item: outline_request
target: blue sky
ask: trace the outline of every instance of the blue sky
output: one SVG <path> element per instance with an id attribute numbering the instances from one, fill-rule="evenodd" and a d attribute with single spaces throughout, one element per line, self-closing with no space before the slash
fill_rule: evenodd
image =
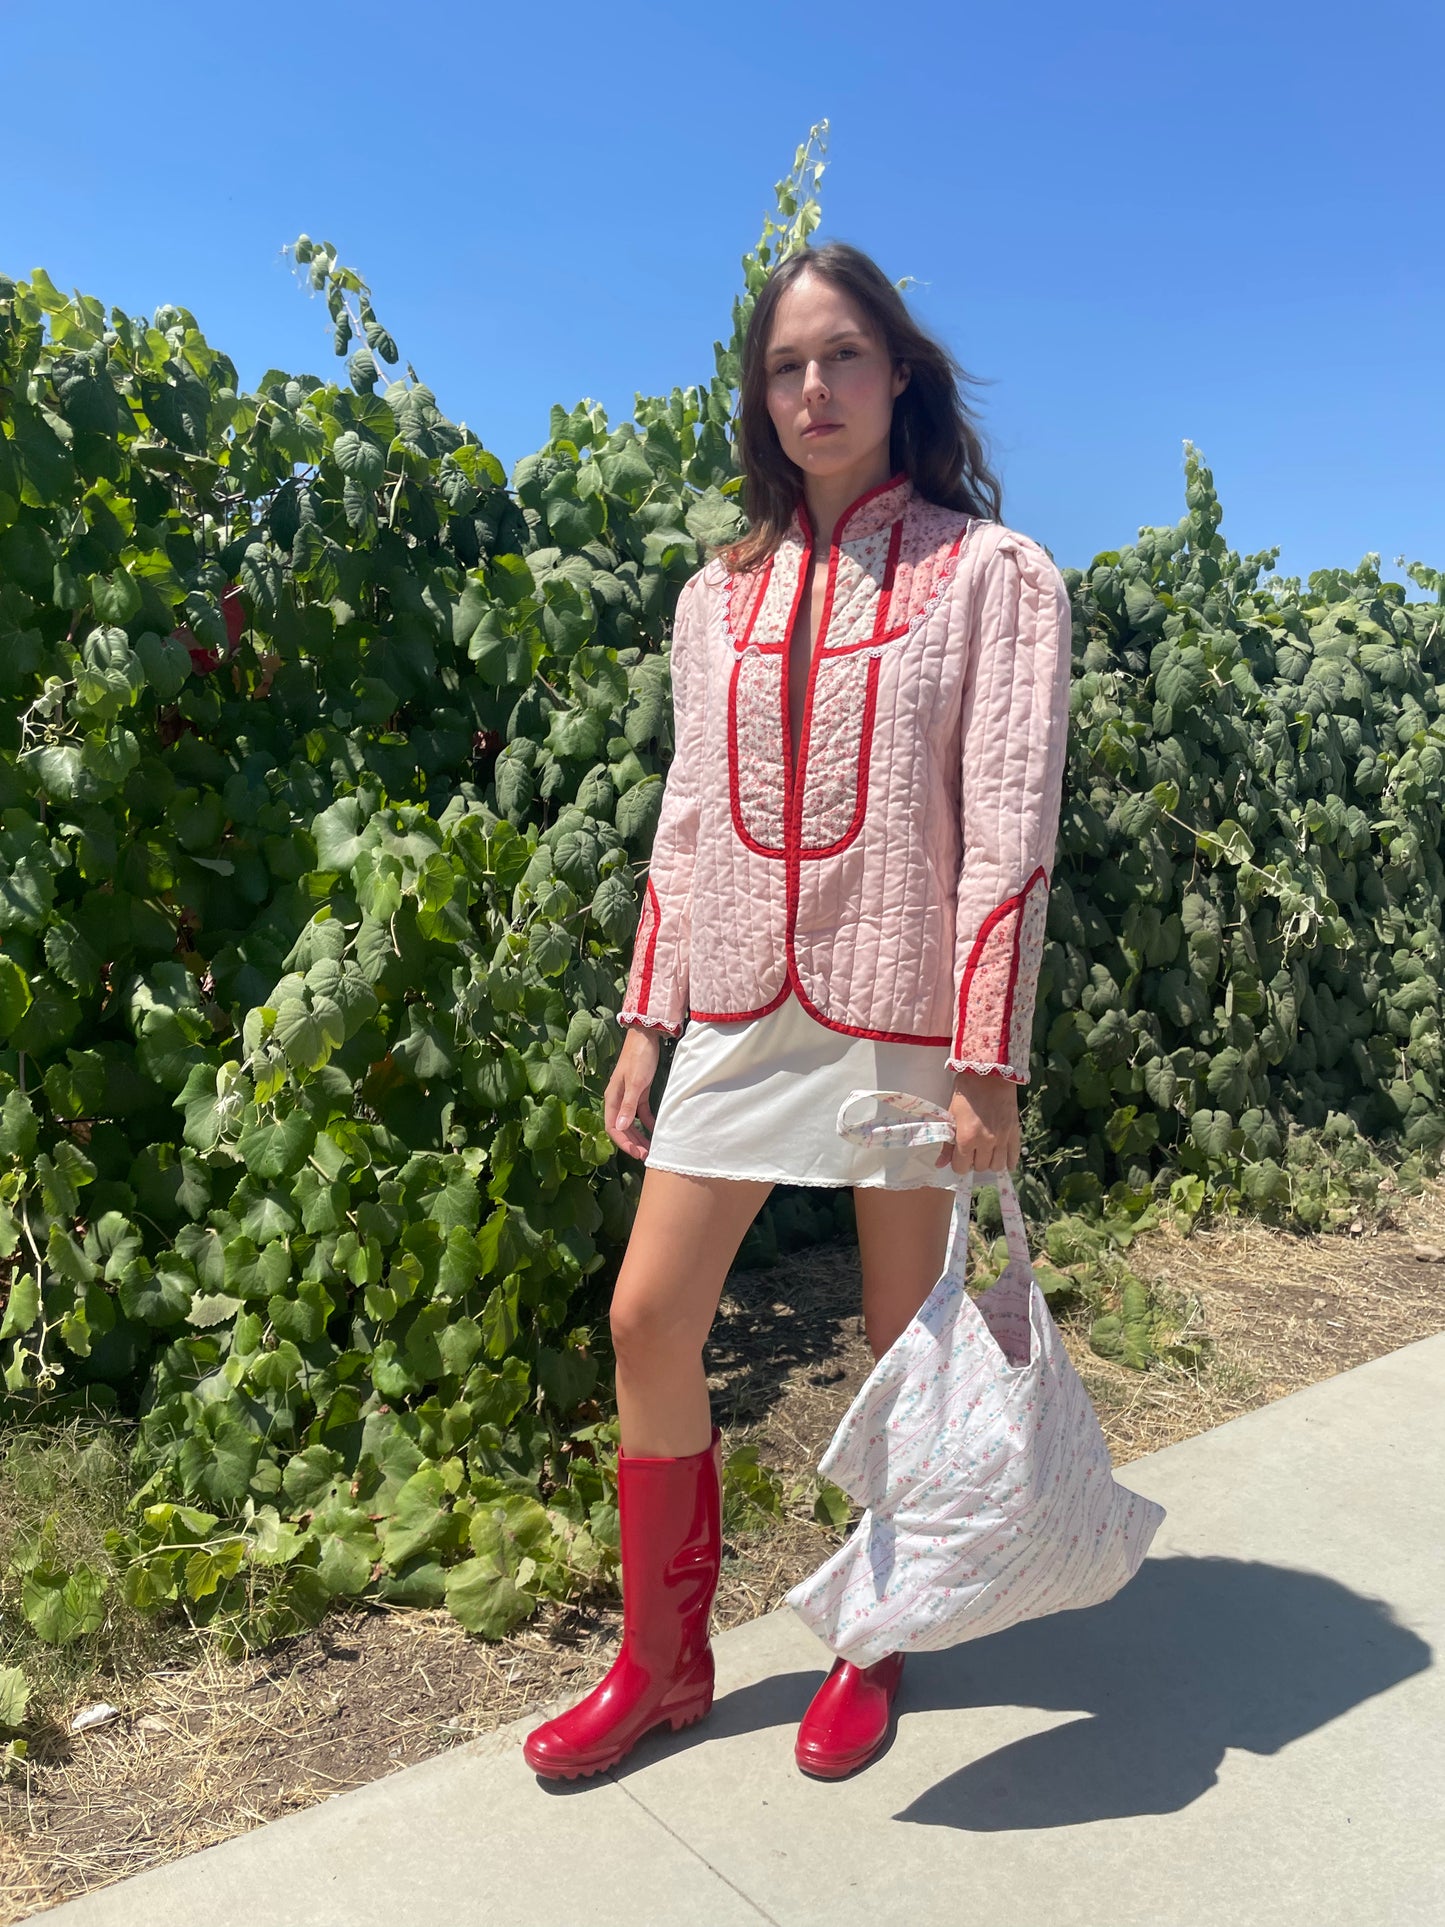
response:
<path id="1" fill-rule="evenodd" d="M 622 420 L 635 394 L 708 377 L 746 249 L 811 122 L 831 120 L 822 232 L 868 248 L 892 277 L 915 276 L 914 310 L 987 385 L 970 391 L 1004 486 L 1003 517 L 1073 566 L 1183 512 L 1183 443 L 1192 440 L 1215 473 L 1228 543 L 1245 553 L 1278 546 L 1282 574 L 1357 564 L 1365 551 L 1445 566 L 1445 178 L 1437 127 L 1445 16 L 1433 0 L 1379 0 L 1366 11 L 1337 4 L 947 4 L 805 8 L 780 0 L 709 8 L 554 0 L 550 7 L 255 0 L 245 8 L 69 5 L 62 12 L 2 3 L 7 131 L 0 189 L 0 271 L 33 268 L 136 313 L 183 302 L 251 384 L 266 367 L 332 372 L 325 307 L 302 289 L 280 247 L 303 231 L 328 240 L 370 280 L 377 312 L 441 403 L 510 464 L 545 439 L 549 406 L 591 396 Z"/>

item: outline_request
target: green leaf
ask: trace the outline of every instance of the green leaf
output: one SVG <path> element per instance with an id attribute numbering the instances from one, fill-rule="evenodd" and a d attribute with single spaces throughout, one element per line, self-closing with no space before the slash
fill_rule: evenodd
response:
<path id="1" fill-rule="evenodd" d="M 148 1260 L 140 1256 L 127 1268 L 119 1283 L 120 1302 L 127 1316 L 157 1327 L 172 1325 L 184 1319 L 189 1311 L 193 1282 L 180 1268 L 166 1267 L 162 1259 L 159 1268 L 153 1270 Z"/>
<path id="2" fill-rule="evenodd" d="M 0 1039 L 7 1039 L 31 1004 L 32 996 L 29 982 L 25 974 L 10 956 L 0 953 Z"/>
<path id="3" fill-rule="evenodd" d="M 757 1445 L 751 1444 L 736 1448 L 723 1463 L 723 1491 L 725 1518 L 734 1523 L 744 1520 L 751 1512 L 760 1512 L 771 1517 L 780 1517 L 782 1512 L 782 1485 L 778 1475 L 759 1463 Z"/>
<path id="4" fill-rule="evenodd" d="M 618 799 L 615 817 L 616 827 L 629 844 L 644 845 L 654 832 L 661 808 L 663 781 L 659 776 L 649 776 L 625 790 Z"/>
<path id="5" fill-rule="evenodd" d="M 1148 1059 L 1143 1066 L 1144 1088 L 1159 1110 L 1171 1110 L 1179 1087 L 1179 1079 L 1170 1060 L 1161 1055 Z"/>
<path id="6" fill-rule="evenodd" d="M 197 1329 L 207 1329 L 228 1323 L 243 1309 L 244 1300 L 222 1293 L 193 1295 L 186 1317 L 187 1324 Z"/>
<path id="7" fill-rule="evenodd" d="M 1206 1081 L 1210 1093 L 1234 1117 L 1248 1106 L 1250 1079 L 1243 1053 L 1232 1047 L 1227 1047 L 1218 1053 L 1209 1066 Z"/>
<path id="8" fill-rule="evenodd" d="M 48 1644 L 63 1645 L 98 1630 L 105 1618 L 104 1599 L 106 1580 L 102 1573 L 82 1561 L 69 1570 L 49 1565 L 38 1565 L 25 1575 L 21 1590 L 22 1611 L 38 1636 Z"/>
<path id="9" fill-rule="evenodd" d="M 438 1542 L 446 1531 L 450 1514 L 443 1502 L 447 1494 L 439 1467 L 427 1463 L 407 1479 L 398 1492 L 389 1518 L 382 1529 L 382 1557 L 393 1571 L 417 1553 Z"/>
<path id="10" fill-rule="evenodd" d="M 380 1548 L 374 1532 L 357 1530 L 345 1534 L 335 1531 L 321 1535 L 318 1571 L 330 1594 L 334 1596 L 354 1596 L 363 1592 L 371 1580 L 374 1566 L 379 1556 Z"/>
<path id="11" fill-rule="evenodd" d="M 382 450 L 374 443 L 354 430 L 345 430 L 337 438 L 331 451 L 343 474 L 353 479 L 361 486 L 369 490 L 374 490 L 380 487 L 385 475 L 385 460 Z"/>
<path id="12" fill-rule="evenodd" d="M 539 1346 L 537 1357 L 537 1378 L 548 1401 L 562 1413 L 569 1414 L 585 1399 L 591 1395 L 597 1380 L 598 1369 L 596 1359 L 569 1345 L 561 1351 Z"/>
<path id="13" fill-rule="evenodd" d="M 314 1073 L 326 1064 L 334 1050 L 339 1048 L 346 1040 L 345 1018 L 337 1006 L 325 998 L 310 997 L 305 1003 L 299 999 L 287 1000 L 278 1009 L 275 1028 L 276 1037 L 293 1069 Z"/>
<path id="14" fill-rule="evenodd" d="M 306 1280 L 297 1285 L 295 1297 L 274 1296 L 268 1301 L 267 1310 L 271 1323 L 279 1335 L 300 1346 L 313 1343 L 320 1337 L 334 1304 L 319 1280 Z"/>
<path id="15" fill-rule="evenodd" d="M 76 692 L 79 701 L 104 714 L 114 714 L 134 701 L 144 684 L 144 670 L 123 629 L 104 626 L 92 630 L 83 644 L 81 664 L 77 672 Z"/>
<path id="16" fill-rule="evenodd" d="M 316 1139 L 316 1124 L 307 1111 L 297 1110 L 277 1120 L 259 1118 L 240 1133 L 236 1147 L 247 1168 L 254 1176 L 267 1180 L 284 1178 L 298 1171 L 305 1162 Z"/>
<path id="17" fill-rule="evenodd" d="M 24 1723 L 31 1690 L 30 1683 L 20 1667 L 0 1666 L 0 1729 L 14 1731 Z"/>
<path id="18" fill-rule="evenodd" d="M 347 873 L 363 851 L 373 848 L 380 832 L 368 823 L 360 800 L 354 796 L 342 797 L 312 820 L 311 828 L 317 849 L 317 866 L 320 870 Z"/>
<path id="19" fill-rule="evenodd" d="M 213 1594 L 222 1582 L 235 1576 L 241 1565 L 245 1554 L 245 1541 L 238 1536 L 215 1548 L 200 1548 L 187 1559 L 184 1570 L 184 1583 L 187 1597 L 194 1601 Z"/>
<path id="20" fill-rule="evenodd" d="M 8 1298 L 3 1317 L 0 1321 L 0 1341 L 20 1335 L 32 1329 L 40 1318 L 41 1300 L 39 1282 L 34 1273 L 11 1274 Z"/>
<path id="21" fill-rule="evenodd" d="M 297 1219 L 288 1199 L 273 1189 L 255 1192 L 246 1204 L 239 1220 L 242 1231 L 259 1247 L 289 1236 L 297 1229 Z"/>
<path id="22" fill-rule="evenodd" d="M 125 567 L 118 567 L 110 576 L 95 575 L 91 579 L 91 601 L 95 612 L 101 623 L 125 626 L 142 608 L 142 591 Z"/>
<path id="23" fill-rule="evenodd" d="M 512 1273 L 507 1279 L 492 1289 L 483 1308 L 481 1323 L 488 1357 L 502 1358 L 515 1342 L 519 1332 L 519 1279 Z"/>
<path id="24" fill-rule="evenodd" d="M 843 1530 L 847 1527 L 851 1513 L 851 1502 L 843 1490 L 825 1478 L 820 1477 L 812 1515 L 819 1523 L 837 1530 Z"/>
<path id="25" fill-rule="evenodd" d="M 94 795 L 96 787 L 86 772 L 81 748 L 74 744 L 49 744 L 26 751 L 19 761 L 32 771 L 40 788 L 50 800 L 59 803 L 87 800 Z"/>
<path id="26" fill-rule="evenodd" d="M 461 1562 L 447 1571 L 445 1597 L 447 1608 L 465 1629 L 491 1640 L 499 1639 L 536 1609 L 536 1597 L 521 1590 L 513 1579 L 488 1558 L 474 1557 Z"/>
<path id="27" fill-rule="evenodd" d="M 482 1367 L 474 1368 L 465 1387 L 466 1402 L 477 1423 L 506 1427 L 527 1402 L 532 1392 L 530 1377 L 525 1361 L 514 1356 L 506 1359 L 499 1371 L 494 1372 Z"/>
<path id="28" fill-rule="evenodd" d="M 1231 1135 L 1234 1127 L 1231 1114 L 1222 1110 L 1200 1109 L 1193 1113 L 1190 1120 L 1190 1138 L 1195 1145 L 1213 1159 L 1221 1160 L 1229 1156 Z"/>
<path id="29" fill-rule="evenodd" d="M 184 642 L 172 633 L 163 637 L 148 631 L 138 639 L 135 648 L 147 681 L 159 702 L 170 703 L 178 695 L 192 671 L 192 659 Z"/>
<path id="30" fill-rule="evenodd" d="M 28 1162 L 34 1154 L 38 1136 L 38 1120 L 28 1098 L 16 1088 L 8 1092 L 0 1109 L 0 1157 L 17 1159 L 22 1162 Z"/>
<path id="31" fill-rule="evenodd" d="M 723 496 L 717 486 L 711 485 L 687 509 L 685 519 L 687 530 L 700 543 L 709 547 L 717 547 L 736 540 L 743 530 L 743 519 L 736 503 Z"/>
<path id="32" fill-rule="evenodd" d="M 472 1548 L 479 1556 L 489 1559 L 510 1575 L 516 1576 L 526 1558 L 540 1563 L 549 1555 L 553 1544 L 553 1530 L 545 1509 L 534 1499 L 522 1494 L 513 1494 L 499 1500 L 493 1499 L 480 1502 L 470 1522 L 469 1533 Z"/>
<path id="33" fill-rule="evenodd" d="M 369 346 L 389 364 L 394 364 L 399 358 L 397 346 L 388 332 L 372 318 L 364 321 L 364 330 Z"/>

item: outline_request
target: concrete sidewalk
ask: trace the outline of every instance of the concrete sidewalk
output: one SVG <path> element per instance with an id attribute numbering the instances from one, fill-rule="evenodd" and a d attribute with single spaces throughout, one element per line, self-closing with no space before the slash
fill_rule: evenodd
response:
<path id="1" fill-rule="evenodd" d="M 566 1698 L 476 1742 L 44 1915 L 61 1927 L 211 1927 L 220 1919 L 283 1927 L 382 1927 L 443 1920 L 450 1927 L 864 1927 L 973 1927 L 1440 1927 L 1445 1918 L 1445 1688 L 1434 1650 L 1445 1637 L 1445 1336 L 1433 1337 L 1123 1467 L 1121 1482 L 1163 1503 L 1170 1513 L 1136 1579 L 1112 1601 L 907 1662 L 894 1744 L 852 1781 L 810 1782 L 792 1765 L 793 1728 L 828 1666 L 828 1653 L 786 1607 L 717 1639 L 718 1696 L 708 1720 L 677 1735 L 649 1735 L 615 1773 L 593 1781 L 541 1783 L 520 1758 L 521 1736 Z"/>

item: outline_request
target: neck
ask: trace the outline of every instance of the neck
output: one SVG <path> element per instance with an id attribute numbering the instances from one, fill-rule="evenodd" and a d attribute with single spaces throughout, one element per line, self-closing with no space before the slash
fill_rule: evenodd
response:
<path id="1" fill-rule="evenodd" d="M 831 545 L 840 518 L 863 494 L 888 482 L 893 472 L 887 443 L 876 450 L 870 460 L 840 474 L 821 477 L 805 475 L 803 496 L 813 534 L 815 552 L 826 551 Z"/>

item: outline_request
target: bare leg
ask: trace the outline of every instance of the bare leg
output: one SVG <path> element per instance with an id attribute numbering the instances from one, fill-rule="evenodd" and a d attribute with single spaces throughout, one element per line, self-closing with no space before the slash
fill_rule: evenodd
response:
<path id="1" fill-rule="evenodd" d="M 853 1186 L 862 1276 L 863 1313 L 866 1338 L 875 1358 L 881 1357 L 909 1324 L 943 1271 L 955 1191 L 934 1185 L 905 1190 Z"/>
<path id="2" fill-rule="evenodd" d="M 679 1457 L 706 1450 L 711 1437 L 712 1421 L 702 1355 L 728 1272 L 746 1232 L 774 1186 L 770 1182 L 706 1178 L 652 1168 L 645 1170 L 637 1211 L 611 1303 L 610 1326 L 617 1366 L 617 1393 L 622 1449 L 629 1455 Z"/>

